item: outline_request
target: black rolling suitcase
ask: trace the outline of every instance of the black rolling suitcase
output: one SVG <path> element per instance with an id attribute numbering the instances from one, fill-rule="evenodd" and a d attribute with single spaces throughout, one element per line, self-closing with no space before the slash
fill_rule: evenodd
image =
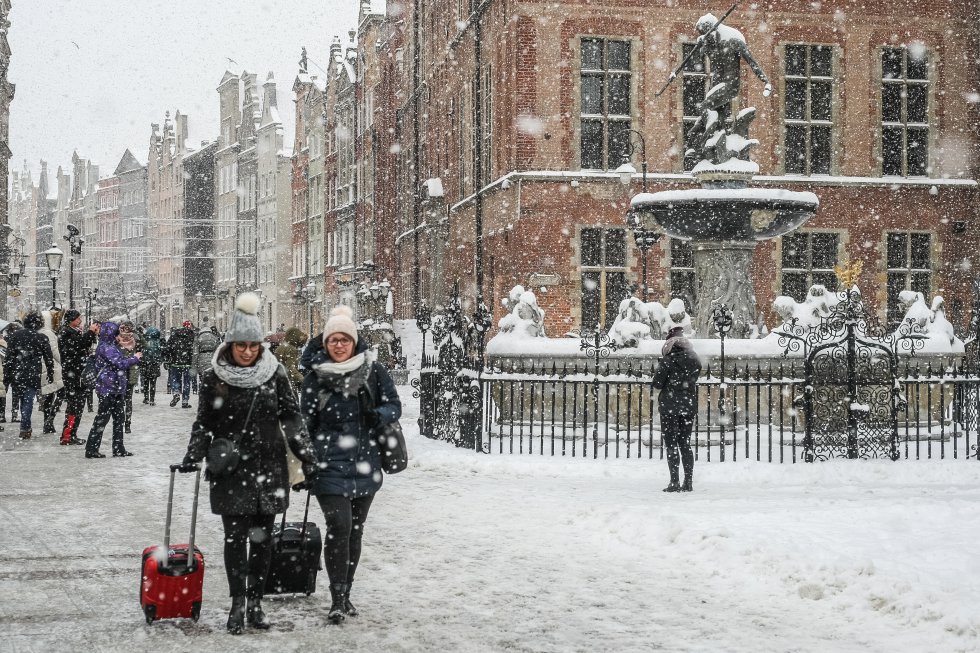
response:
<path id="1" fill-rule="evenodd" d="M 308 521 L 311 494 L 308 493 L 303 522 L 287 522 L 284 511 L 281 523 L 274 526 L 272 559 L 265 585 L 265 594 L 303 593 L 309 595 L 315 592 L 317 574 L 320 567 L 320 559 L 322 548 L 322 540 L 320 531 L 316 524 Z"/>

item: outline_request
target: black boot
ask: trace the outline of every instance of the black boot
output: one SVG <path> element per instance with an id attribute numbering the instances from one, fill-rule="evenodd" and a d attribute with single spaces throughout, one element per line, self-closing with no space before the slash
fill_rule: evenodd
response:
<path id="1" fill-rule="evenodd" d="M 689 446 L 681 450 L 681 460 L 685 478 L 681 490 L 685 492 L 689 492 L 693 491 L 693 470 L 694 464 L 693 453 Z"/>
<path id="2" fill-rule="evenodd" d="M 679 479 L 680 455 L 676 448 L 668 445 L 667 450 L 667 459 L 670 478 L 670 482 L 668 486 L 662 490 L 665 492 L 677 492 L 681 491 Z"/>
<path id="3" fill-rule="evenodd" d="M 685 478 L 685 479 L 681 487 L 681 492 L 689 492 L 693 491 L 692 480 L 690 476 Z"/>
<path id="4" fill-rule="evenodd" d="M 339 624 L 345 620 L 345 599 L 348 589 L 348 585 L 344 584 L 330 584 L 330 590 L 332 603 L 327 616 L 328 620 L 332 623 Z"/>
<path id="5" fill-rule="evenodd" d="M 234 635 L 241 635 L 244 631 L 244 626 L 246 607 L 246 597 L 242 595 L 232 597 L 232 603 L 227 623 L 227 628 L 230 633 Z"/>
<path id="6" fill-rule="evenodd" d="M 249 625 L 255 628 L 265 630 L 271 628 L 271 623 L 262 608 L 261 601 L 261 597 L 250 597 L 247 603 L 247 621 Z"/>
<path id="7" fill-rule="evenodd" d="M 352 585 L 348 582 L 344 595 L 344 611 L 347 616 L 353 617 L 358 615 L 358 612 L 355 606 L 351 603 L 349 598 Z"/>

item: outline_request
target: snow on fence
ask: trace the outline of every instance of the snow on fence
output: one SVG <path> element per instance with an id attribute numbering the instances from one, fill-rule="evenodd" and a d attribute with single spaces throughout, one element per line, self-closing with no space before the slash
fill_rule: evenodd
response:
<path id="1" fill-rule="evenodd" d="M 738 366 L 727 371 L 723 380 L 709 366 L 699 382 L 699 409 L 692 438 L 698 460 L 715 462 L 746 460 L 786 463 L 851 455 L 848 446 L 861 458 L 975 458 L 980 428 L 980 374 L 964 360 L 942 365 L 906 363 L 895 379 L 858 386 L 856 401 L 848 402 L 846 388 L 831 384 L 816 388 L 809 432 L 803 398 L 805 385 L 802 365 L 795 361 Z M 451 392 L 434 367 L 423 369 L 419 385 L 423 408 L 420 424 L 422 433 L 494 454 L 653 459 L 663 457 L 656 389 L 650 383 L 655 362 L 593 369 L 570 364 L 517 361 L 505 369 L 496 366 L 455 381 L 467 387 L 469 392 Z M 453 430 L 462 438 L 446 437 Z"/>

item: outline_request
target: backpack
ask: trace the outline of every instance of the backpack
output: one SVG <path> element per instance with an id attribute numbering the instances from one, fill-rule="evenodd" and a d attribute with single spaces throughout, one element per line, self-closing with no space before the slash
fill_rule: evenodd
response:
<path id="1" fill-rule="evenodd" d="M 87 357 L 80 378 L 82 386 L 88 389 L 94 389 L 98 378 L 98 372 L 96 361 L 96 355 L 92 354 Z"/>

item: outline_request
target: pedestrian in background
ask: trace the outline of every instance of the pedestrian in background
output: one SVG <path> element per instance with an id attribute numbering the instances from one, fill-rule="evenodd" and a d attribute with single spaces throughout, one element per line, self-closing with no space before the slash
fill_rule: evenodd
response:
<path id="1" fill-rule="evenodd" d="M 9 342 L 15 332 L 23 329 L 23 325 L 18 321 L 13 321 L 3 330 L 5 343 L 3 353 L 3 360 L 5 361 L 10 352 L 9 347 Z M 5 385 L 11 396 L 11 422 L 18 422 L 19 398 L 16 389 L 8 380 Z M 6 408 L 6 393 L 0 399 L 0 423 L 4 423 L 7 421 L 5 416 Z"/>
<path id="2" fill-rule="evenodd" d="M 664 492 L 692 491 L 694 459 L 690 441 L 694 422 L 697 412 L 697 383 L 702 367 L 690 341 L 683 336 L 683 327 L 677 326 L 669 331 L 663 348 L 660 364 L 653 376 L 652 385 L 660 390 L 659 399 L 659 410 L 663 442 L 666 449 L 670 481 Z M 683 465 L 685 477 L 682 486 L 679 482 L 679 465 Z"/>
<path id="3" fill-rule="evenodd" d="M 155 405 L 155 391 L 157 380 L 161 373 L 161 365 L 163 358 L 163 347 L 160 330 L 154 327 L 147 327 L 144 332 L 144 341 L 143 356 L 139 364 L 144 404 Z"/>
<path id="4" fill-rule="evenodd" d="M 262 344 L 261 324 L 257 314 L 260 302 L 258 295 L 247 293 L 238 298 L 224 342 L 217 351 L 214 367 L 203 374 L 198 412 L 181 470 L 189 471 L 192 464 L 205 458 L 213 437 L 239 438 L 240 462 L 231 474 L 209 478 L 211 511 L 222 517 L 225 536 L 224 563 L 232 602 L 226 628 L 233 634 L 242 634 L 246 620 L 251 627 L 267 630 L 271 624 L 262 607 L 264 588 L 272 553 L 271 533 L 276 514 L 284 512 L 288 505 L 289 487 L 286 446 L 301 460 L 307 479 L 314 479 L 317 472 L 316 458 L 284 369 Z"/>
<path id="5" fill-rule="evenodd" d="M 207 326 L 207 318 L 204 318 L 204 325 L 194 341 L 194 367 L 196 374 L 203 378 L 204 373 L 211 369 L 214 353 L 221 343 L 220 339 L 215 328 Z"/>
<path id="6" fill-rule="evenodd" d="M 111 417 L 113 430 L 112 453 L 115 458 L 134 455 L 124 447 L 125 398 L 128 384 L 128 370 L 138 364 L 142 355 L 138 352 L 131 356 L 125 356 L 120 349 L 118 342 L 119 326 L 111 320 L 102 324 L 99 334 L 99 344 L 96 350 L 96 366 L 98 373 L 95 389 L 99 399 L 99 407 L 86 443 L 85 458 L 106 458 L 99 451 L 104 430 Z"/>
<path id="7" fill-rule="evenodd" d="M 292 384 L 294 388 L 298 391 L 302 384 L 303 380 L 303 374 L 299 371 L 298 367 L 301 349 L 307 340 L 307 334 L 298 328 L 292 327 L 285 331 L 285 335 L 283 341 L 278 347 L 275 352 L 276 357 L 285 368 Z"/>
<path id="8" fill-rule="evenodd" d="M 63 388 L 66 405 L 65 419 L 60 442 L 61 445 L 77 445 L 85 443 L 77 437 L 79 426 L 89 390 L 82 383 L 81 376 L 84 369 L 86 360 L 96 342 L 99 329 L 99 324 L 94 322 L 84 331 L 81 325 L 82 321 L 80 312 L 70 308 L 65 315 L 65 324 L 58 338 L 58 347 L 62 364 Z"/>
<path id="9" fill-rule="evenodd" d="M 135 332 L 135 327 L 132 321 L 125 319 L 119 323 L 119 333 L 117 340 L 120 350 L 124 356 L 129 357 L 142 350 Z M 127 371 L 127 385 L 125 395 L 125 411 L 124 432 L 127 434 L 131 433 L 131 425 L 133 406 L 133 397 L 138 378 L 139 365 L 133 365 Z"/>
<path id="10" fill-rule="evenodd" d="M 64 385 L 60 351 L 57 334 L 60 329 L 62 313 L 56 310 L 46 310 L 41 313 L 45 325 L 38 331 L 46 337 L 51 348 L 54 362 L 54 377 L 52 382 L 42 384 L 40 391 L 40 404 L 43 416 L 43 426 L 42 433 L 56 433 L 57 429 L 53 424 L 61 404 L 63 395 L 62 390 Z"/>
<path id="11" fill-rule="evenodd" d="M 45 323 L 40 313 L 32 310 L 24 319 L 24 329 L 17 331 L 8 342 L 8 355 L 4 362 L 4 377 L 14 388 L 20 402 L 20 438 L 29 439 L 32 435 L 32 417 L 34 401 L 42 386 L 42 361 L 46 371 L 47 383 L 54 383 L 54 361 L 51 347 L 47 338 L 39 332 Z"/>
<path id="12" fill-rule="evenodd" d="M 174 395 L 170 403 L 171 407 L 176 406 L 182 399 L 182 408 L 191 408 L 189 401 L 192 383 L 195 335 L 191 321 L 184 321 L 181 328 L 175 330 L 166 344 L 166 351 L 174 381 L 171 391 Z"/>
<path id="13" fill-rule="evenodd" d="M 350 307 L 340 306 L 333 309 L 323 331 L 324 348 L 310 362 L 311 373 L 306 376 L 300 396 L 303 415 L 320 463 L 320 470 L 312 487 L 323 512 L 326 524 L 324 556 L 330 582 L 331 604 L 327 617 L 334 624 L 358 613 L 350 601 L 350 590 L 359 561 L 364 527 L 374 496 L 382 484 L 381 453 L 376 432 L 381 426 L 398 420 L 401 414 L 401 404 L 393 381 L 386 368 L 375 360 L 375 352 L 359 339 Z"/>

